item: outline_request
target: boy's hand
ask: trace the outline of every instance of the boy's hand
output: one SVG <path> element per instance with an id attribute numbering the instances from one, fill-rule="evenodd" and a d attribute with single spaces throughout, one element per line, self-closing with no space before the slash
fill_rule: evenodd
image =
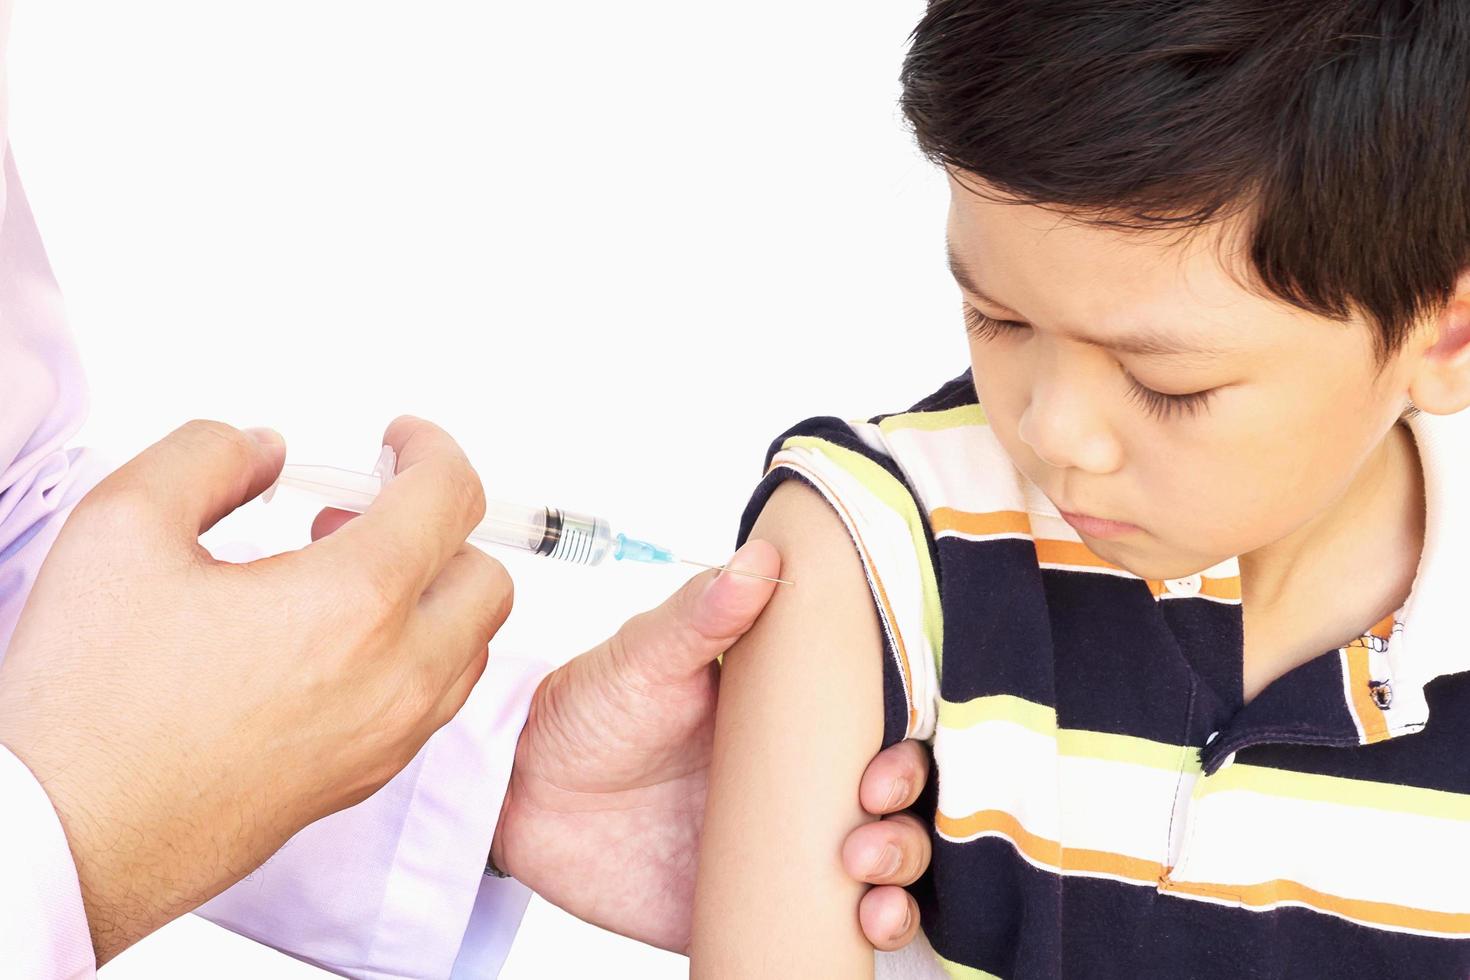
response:
<path id="1" fill-rule="evenodd" d="M 492 848 L 493 862 L 551 901 L 593 924 L 672 951 L 687 952 L 719 678 L 716 659 L 750 628 L 772 594 L 774 584 L 746 577 L 703 573 L 660 607 L 632 619 L 611 639 L 547 676 L 533 699 Z M 915 901 L 899 886 L 913 882 L 929 864 L 929 839 L 918 819 L 900 816 L 858 828 L 843 847 L 843 865 L 854 879 L 884 886 L 870 890 L 861 904 L 860 921 L 869 941 L 881 949 L 896 949 L 912 939 L 919 925 Z M 923 748 L 906 742 L 879 755 L 868 769 L 859 794 L 865 809 L 877 816 L 911 806 L 928 776 L 928 763 Z M 752 540 L 730 562 L 735 567 L 771 577 L 779 574 L 780 557 L 768 543 Z"/>

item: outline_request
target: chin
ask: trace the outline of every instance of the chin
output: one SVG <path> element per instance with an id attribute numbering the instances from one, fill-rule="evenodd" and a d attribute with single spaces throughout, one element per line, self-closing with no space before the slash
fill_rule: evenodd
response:
<path id="1" fill-rule="evenodd" d="M 1206 559 L 1163 553 L 1155 550 L 1113 541 L 1084 539 L 1089 549 L 1097 556 L 1141 578 L 1148 580 L 1164 580 L 1182 578 L 1202 571 L 1219 562 Z"/>

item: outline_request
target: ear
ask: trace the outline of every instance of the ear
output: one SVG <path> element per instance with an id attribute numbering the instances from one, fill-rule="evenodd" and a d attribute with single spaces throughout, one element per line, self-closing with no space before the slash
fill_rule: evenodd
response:
<path id="1" fill-rule="evenodd" d="M 1458 278 L 1453 296 L 1436 317 L 1428 346 L 1421 351 L 1409 388 L 1410 399 L 1415 407 L 1432 414 L 1449 415 L 1470 406 L 1470 270 Z"/>

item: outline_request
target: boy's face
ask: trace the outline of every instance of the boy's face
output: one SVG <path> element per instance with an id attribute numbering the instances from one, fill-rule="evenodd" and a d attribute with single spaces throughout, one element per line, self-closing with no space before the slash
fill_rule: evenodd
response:
<path id="1" fill-rule="evenodd" d="M 1090 551 L 1145 578 L 1180 578 L 1280 540 L 1326 511 L 1347 491 L 1403 409 L 1410 378 L 1409 358 L 1400 353 L 1380 374 L 1366 322 L 1340 323 L 1302 311 L 1250 288 L 1245 259 L 1227 244 L 1240 227 L 1226 223 L 1180 238 L 1124 232 L 1073 221 L 1041 207 L 988 201 L 952 179 L 947 240 L 967 309 L 975 388 L 995 434 L 1018 468 L 1063 511 L 1134 525 L 1132 529 L 1074 523 Z"/>

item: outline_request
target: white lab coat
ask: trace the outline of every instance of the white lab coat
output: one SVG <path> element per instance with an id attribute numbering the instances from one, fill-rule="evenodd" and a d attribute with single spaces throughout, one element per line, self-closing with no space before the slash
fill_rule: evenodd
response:
<path id="1" fill-rule="evenodd" d="M 530 894 L 517 882 L 485 877 L 483 871 L 529 699 L 548 666 L 493 651 L 486 673 L 459 716 L 434 736 L 410 766 L 371 799 L 304 829 L 266 864 L 199 910 L 220 925 L 333 971 L 359 977 L 493 977 L 498 973 Z M 0 73 L 0 146 L 6 148 L 0 211 L 0 659 L 47 550 L 72 506 L 104 473 L 91 454 L 66 447 L 85 415 L 85 383 L 63 317 L 60 298 L 8 149 L 3 81 Z M 0 975 L 31 978 L 87 977 L 95 970 L 72 854 L 45 791 L 15 756 L 0 746 Z M 0 0 L 0 53 L 8 37 L 11 0 Z"/>

